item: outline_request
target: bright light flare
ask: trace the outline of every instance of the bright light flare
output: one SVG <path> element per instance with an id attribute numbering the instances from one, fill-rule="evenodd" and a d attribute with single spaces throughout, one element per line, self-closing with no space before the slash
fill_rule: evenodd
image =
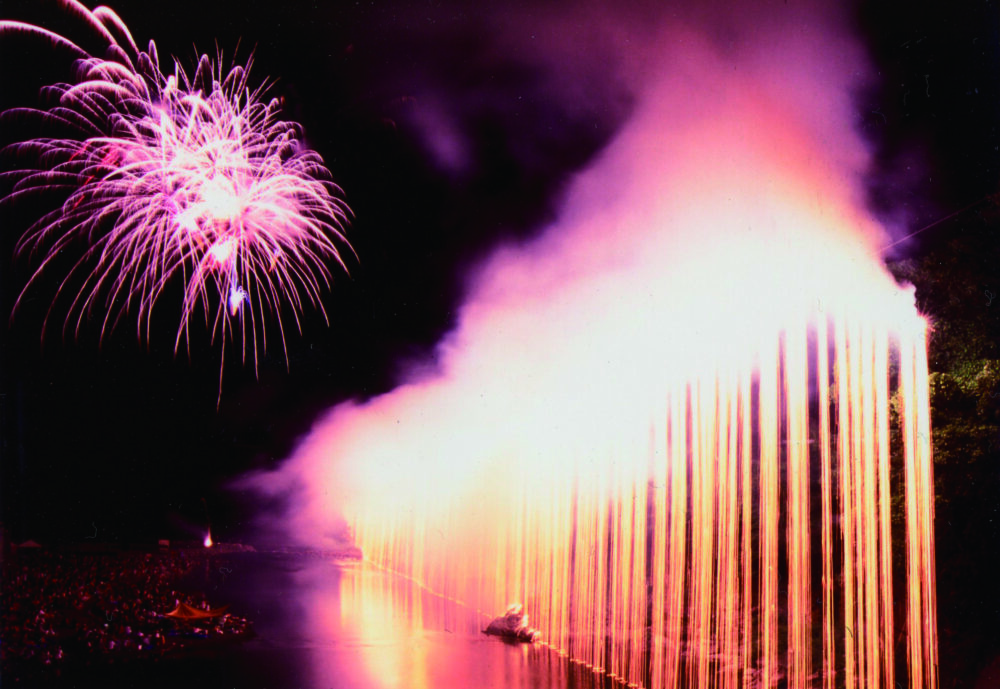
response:
<path id="1" fill-rule="evenodd" d="M 236 239 L 231 236 L 221 241 L 215 243 L 209 248 L 208 253 L 218 266 L 225 266 L 230 263 L 236 252 Z"/>
<path id="2" fill-rule="evenodd" d="M 235 285 L 230 288 L 229 303 L 230 315 L 235 316 L 241 307 L 247 296 L 245 290 L 241 287 Z"/>
<path id="3" fill-rule="evenodd" d="M 30 113 L 55 131 L 76 130 L 76 135 L 25 141 L 9 147 L 14 159 L 34 158 L 39 167 L 2 173 L 15 181 L 7 203 L 35 194 L 67 194 L 62 205 L 39 218 L 20 239 L 18 251 L 44 257 L 17 303 L 21 305 L 29 288 L 45 274 L 54 257 L 84 241 L 87 247 L 56 292 L 72 295 L 65 326 L 79 330 L 86 315 L 103 310 L 101 336 L 128 310 L 137 311 L 139 336 L 149 338 L 153 307 L 178 284 L 183 290 L 175 348 L 188 341 L 193 324 L 202 316 L 214 338 L 242 340 L 243 358 L 249 348 L 255 365 L 266 344 L 265 322 L 276 319 L 283 349 L 286 345 L 284 323 L 289 312 L 297 327 L 307 304 L 319 309 L 329 322 L 320 296 L 332 281 L 331 264 L 345 270 L 342 251 L 351 251 L 342 231 L 350 213 L 320 156 L 304 147 L 299 125 L 279 119 L 280 102 L 264 100 L 266 85 L 252 86 L 249 80 L 250 62 L 224 70 L 220 60 L 202 56 L 191 76 L 175 60 L 169 72 L 162 71 L 154 42 L 141 51 L 123 23 L 109 8 L 87 9 L 74 0 L 63 0 L 61 5 L 107 41 L 107 58 L 92 57 L 68 39 L 33 25 L 12 21 L 0 21 L 0 33 L 30 33 L 78 56 L 75 82 L 48 88 L 59 100 L 46 110 L 17 109 L 18 114 Z"/>
<path id="4" fill-rule="evenodd" d="M 207 532 L 203 540 L 203 544 L 205 548 L 209 548 L 213 547 L 214 543 L 210 532 Z"/>
<path id="5" fill-rule="evenodd" d="M 265 492 L 303 488 L 287 520 L 294 535 L 317 543 L 342 514 L 368 559 L 487 612 L 521 600 L 547 643 L 573 661 L 637 687 L 889 686 L 897 680 L 895 638 L 904 622 L 893 617 L 890 514 L 890 412 L 903 409 L 897 420 L 905 463 L 909 686 L 936 687 L 936 628 L 934 618 L 932 493 L 923 320 L 915 311 L 912 289 L 898 287 L 879 262 L 882 232 L 858 203 L 853 174 L 865 167 L 864 148 L 850 130 L 850 85 L 781 78 L 811 71 L 828 79 L 851 51 L 795 25 L 795 53 L 783 54 L 786 35 L 775 36 L 760 72 L 726 60 L 747 46 L 726 49 L 681 31 L 664 36 L 666 77 L 653 85 L 627 127 L 569 190 L 559 220 L 539 239 L 499 249 L 481 269 L 454 329 L 440 344 L 433 371 L 416 371 L 397 389 L 368 401 L 339 405 L 305 438 L 284 468 L 254 481 Z"/>

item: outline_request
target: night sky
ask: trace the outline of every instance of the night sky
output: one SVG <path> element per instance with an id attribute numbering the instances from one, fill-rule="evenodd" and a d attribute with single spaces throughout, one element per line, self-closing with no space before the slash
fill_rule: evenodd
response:
<path id="1" fill-rule="evenodd" d="M 252 517 L 271 508 L 226 485 L 246 471 L 276 467 L 322 411 L 343 400 L 367 398 L 389 390 L 411 366 L 434 366 L 434 344 L 453 326 L 469 271 L 500 242 L 529 239 L 557 215 L 561 196 L 576 173 L 603 150 L 629 116 L 635 95 L 627 78 L 630 33 L 677 12 L 655 3 L 629 5 L 618 31 L 602 31 L 594 4 L 517 2 L 484 10 L 480 3 L 442 2 L 114 2 L 140 45 L 154 37 L 161 57 L 176 54 L 190 68 L 197 50 L 254 58 L 252 76 L 275 79 L 270 94 L 284 99 L 285 115 L 304 124 L 307 143 L 322 155 L 355 215 L 347 234 L 357 254 L 323 300 L 331 324 L 309 309 L 300 334 L 289 332 L 286 355 L 275 337 L 256 370 L 228 348 L 219 400 L 220 347 L 196 336 L 189 352 L 173 350 L 178 313 L 170 302 L 157 305 L 151 338 L 137 338 L 132 314 L 102 340 L 99 319 L 84 323 L 78 334 L 60 332 L 67 302 L 56 302 L 44 342 L 39 335 L 58 282 L 43 279 L 29 291 L 3 331 L 0 390 L 3 523 L 15 539 L 136 541 L 200 537 L 208 508 L 217 540 L 253 540 Z M 900 238 L 996 191 L 1000 156 L 1000 17 L 995 2 L 968 3 L 968 9 L 919 8 L 900 2 L 863 5 L 849 19 L 873 66 L 857 84 L 855 125 L 872 147 L 873 165 L 867 180 L 871 208 Z M 0 41 L 0 106 L 36 106 L 38 88 L 66 76 L 70 59 L 34 38 L 8 37 Z M 0 208 L 0 313 L 7 315 L 35 265 L 29 257 L 14 258 L 14 244 L 32 216 L 32 208 Z M 3 17 L 25 19 L 76 37 L 77 29 L 48 2 L 3 2 Z M 2 143 L 15 141 L 23 123 L 0 122 Z M 929 231 L 903 246 L 912 253 L 935 238 Z"/>

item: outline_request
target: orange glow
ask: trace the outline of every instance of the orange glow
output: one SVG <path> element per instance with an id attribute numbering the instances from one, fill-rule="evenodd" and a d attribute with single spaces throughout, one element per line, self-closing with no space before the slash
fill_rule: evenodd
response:
<path id="1" fill-rule="evenodd" d="M 265 491 L 304 485 L 302 505 L 288 517 L 296 534 L 318 540 L 333 514 L 349 521 L 366 558 L 490 615 L 520 601 L 549 646 L 577 663 L 636 687 L 846 687 L 937 687 L 932 476 L 924 320 L 915 312 L 912 289 L 901 288 L 886 274 L 878 258 L 879 230 L 857 205 L 850 173 L 865 162 L 856 141 L 830 121 L 828 113 L 852 111 L 824 91 L 810 91 L 827 110 L 797 110 L 781 99 L 782 78 L 742 73 L 734 84 L 712 48 L 685 34 L 668 42 L 672 68 L 637 108 L 632 122 L 569 191 L 559 220 L 538 239 L 499 249 L 476 275 L 453 330 L 439 346 L 434 367 L 414 371 L 389 394 L 334 408 L 300 446 L 283 471 L 261 477 Z M 892 546 L 906 549 L 906 620 L 894 618 Z M 892 543 L 889 488 L 905 482 L 906 542 Z M 908 678 L 898 677 L 894 640 L 905 626 Z M 891 434 L 903 437 L 903 469 L 890 465 Z M 794 54 L 786 63 L 798 69 L 806 58 Z"/>
<path id="2" fill-rule="evenodd" d="M 208 532 L 203 540 L 203 544 L 205 548 L 209 548 L 213 547 L 214 543 L 212 538 L 210 532 Z"/>
<path id="3" fill-rule="evenodd" d="M 922 393 L 915 381 L 923 358 L 921 324 L 892 337 L 883 327 L 852 319 L 815 314 L 762 343 L 756 367 L 701 378 L 671 390 L 646 442 L 588 450 L 605 461 L 589 462 L 582 446 L 568 452 L 578 461 L 544 462 L 538 457 L 505 457 L 462 493 L 437 494 L 406 507 L 357 518 L 359 541 L 368 558 L 483 610 L 502 610 L 509 600 L 522 600 L 550 648 L 630 686 L 707 687 L 774 686 L 785 676 L 790 686 L 805 687 L 814 681 L 814 657 L 821 665 L 823 686 L 874 687 L 894 684 L 891 539 L 889 524 L 889 350 L 900 352 L 900 396 L 906 413 L 901 421 L 906 450 L 909 663 L 911 686 L 936 687 L 929 446 L 920 436 L 926 426 L 926 381 Z M 819 462 L 821 571 L 813 577 L 811 500 L 811 463 Z M 834 511 L 831 477 L 840 475 L 840 510 Z M 779 597 L 779 580 L 787 580 L 787 605 Z M 839 570 L 833 558 L 835 541 L 844 554 Z M 814 625 L 823 647 L 813 652 Z M 778 525 L 785 522 L 783 557 Z M 843 601 L 843 616 L 833 606 L 837 597 Z M 821 592 L 814 603 L 814 581 Z"/>

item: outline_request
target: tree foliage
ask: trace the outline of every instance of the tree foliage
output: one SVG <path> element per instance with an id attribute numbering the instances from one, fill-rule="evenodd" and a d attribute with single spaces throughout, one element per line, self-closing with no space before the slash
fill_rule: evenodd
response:
<path id="1" fill-rule="evenodd" d="M 929 340 L 930 396 L 935 479 L 936 530 L 942 686 L 953 686 L 948 678 L 974 677 L 1000 646 L 1000 591 L 995 583 L 1000 561 L 1000 211 L 993 201 L 984 208 L 958 217 L 942 230 L 946 235 L 926 247 L 918 256 L 888 264 L 897 280 L 915 285 L 917 307 L 928 319 L 931 327 Z"/>

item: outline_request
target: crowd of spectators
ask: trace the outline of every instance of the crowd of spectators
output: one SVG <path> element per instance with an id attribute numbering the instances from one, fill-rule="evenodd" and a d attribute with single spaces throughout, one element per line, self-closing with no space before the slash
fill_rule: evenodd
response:
<path id="1" fill-rule="evenodd" d="M 210 639 L 242 639 L 251 631 L 248 620 L 231 614 L 195 621 L 180 621 L 164 615 L 181 603 L 207 611 L 210 605 L 201 592 L 183 592 L 185 582 L 193 589 L 199 561 L 176 551 L 153 553 L 131 552 L 89 554 L 36 550 L 22 551 L 3 561 L 3 602 L 0 623 L 0 668 L 8 678 L 25 672 L 59 674 L 66 666 L 116 663 L 143 657 L 158 657 Z"/>

